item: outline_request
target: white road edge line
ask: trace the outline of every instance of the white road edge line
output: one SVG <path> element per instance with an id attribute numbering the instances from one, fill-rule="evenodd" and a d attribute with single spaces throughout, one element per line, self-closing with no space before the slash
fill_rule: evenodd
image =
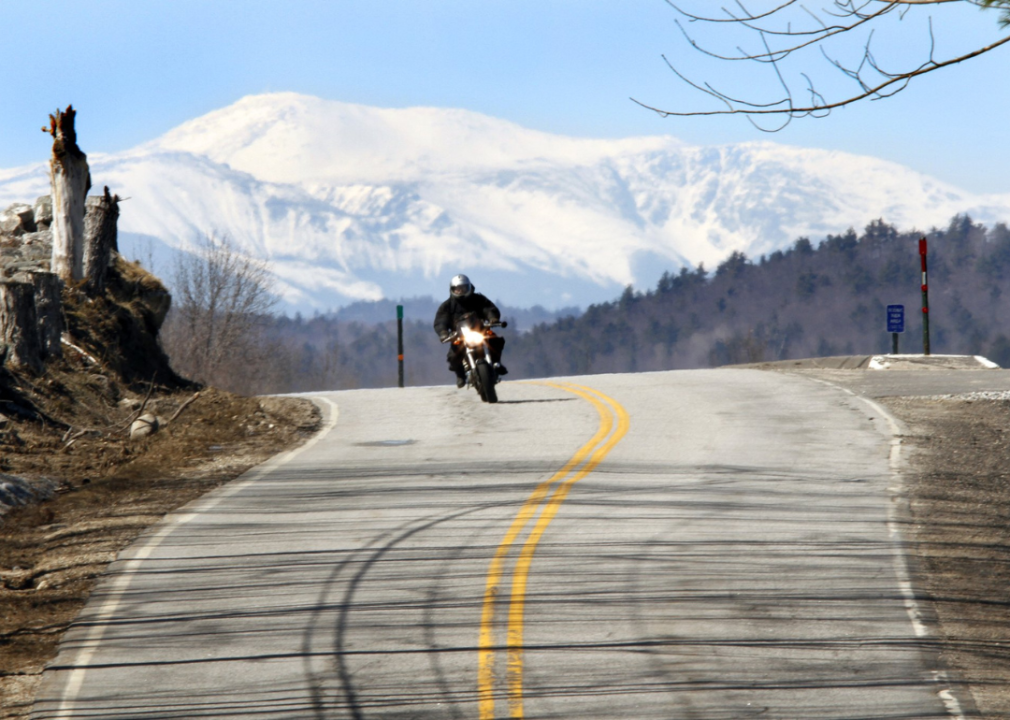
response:
<path id="1" fill-rule="evenodd" d="M 336 426 L 340 414 L 337 404 L 323 396 L 312 396 L 313 400 L 322 402 L 329 406 L 330 417 L 324 426 L 314 436 L 298 447 L 274 457 L 248 471 L 242 476 L 216 492 L 207 501 L 197 500 L 197 506 L 185 514 L 168 516 L 159 530 L 141 547 L 134 553 L 113 581 L 108 595 L 91 620 L 92 624 L 77 653 L 59 708 L 54 716 L 54 720 L 63 720 L 72 717 L 71 712 L 84 681 L 88 666 L 99 646 L 110 619 L 118 608 L 127 589 L 140 566 L 169 535 L 195 518 L 286 464 L 316 444 Z"/>
<path id="2" fill-rule="evenodd" d="M 889 488 L 892 502 L 888 505 L 888 529 L 892 542 L 894 566 L 902 598 L 916 637 L 928 637 L 930 633 L 925 623 L 912 586 L 908 560 L 903 547 L 903 540 L 898 519 L 896 499 L 905 493 L 901 473 L 902 425 L 891 413 L 878 403 L 851 390 L 827 381 L 809 378 L 841 390 L 868 406 L 887 421 L 890 431 L 889 467 L 893 483 Z M 932 679 L 937 686 L 937 694 L 953 720 L 967 720 L 960 703 L 952 690 L 950 679 L 945 670 L 931 670 Z"/>

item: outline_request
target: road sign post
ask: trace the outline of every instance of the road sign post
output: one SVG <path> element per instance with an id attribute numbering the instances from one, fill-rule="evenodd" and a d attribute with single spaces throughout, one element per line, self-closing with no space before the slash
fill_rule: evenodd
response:
<path id="1" fill-rule="evenodd" d="M 397 316 L 397 341 L 398 363 L 398 388 L 404 388 L 404 355 L 403 332 L 403 306 L 398 304 L 396 308 Z"/>
<path id="2" fill-rule="evenodd" d="M 892 354 L 898 355 L 899 351 L 899 334 L 904 332 L 904 305 L 900 304 L 894 304 L 886 306 L 887 322 L 887 332 L 891 333 L 892 337 Z"/>
<path id="3" fill-rule="evenodd" d="M 928 288 L 927 275 L 927 239 L 924 237 L 919 240 L 919 251 L 921 258 L 921 280 L 922 302 L 923 334 L 923 351 L 926 356 L 930 356 L 929 319 Z"/>

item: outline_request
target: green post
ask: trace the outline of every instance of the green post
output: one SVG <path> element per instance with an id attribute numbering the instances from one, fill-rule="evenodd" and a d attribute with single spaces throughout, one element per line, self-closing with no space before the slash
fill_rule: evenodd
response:
<path id="1" fill-rule="evenodd" d="M 403 333 L 403 305 L 397 305 L 397 337 L 398 365 L 398 387 L 404 388 L 404 356 Z"/>
<path id="2" fill-rule="evenodd" d="M 919 240 L 919 251 L 921 258 L 921 280 L 922 302 L 923 334 L 923 351 L 926 356 L 930 356 L 929 319 L 928 286 L 927 277 L 927 239 L 924 237 Z"/>

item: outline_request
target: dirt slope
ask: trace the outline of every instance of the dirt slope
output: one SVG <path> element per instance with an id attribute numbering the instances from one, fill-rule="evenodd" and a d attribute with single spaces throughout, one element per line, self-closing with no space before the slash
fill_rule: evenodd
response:
<path id="1" fill-rule="evenodd" d="M 979 400 L 890 398 L 883 401 L 908 427 L 910 435 L 904 441 L 912 450 L 906 480 L 913 522 L 907 531 L 918 566 L 917 591 L 926 598 L 937 623 L 942 657 L 954 677 L 966 682 L 982 718 L 1010 718 L 1010 434 L 1010 400 Z"/>

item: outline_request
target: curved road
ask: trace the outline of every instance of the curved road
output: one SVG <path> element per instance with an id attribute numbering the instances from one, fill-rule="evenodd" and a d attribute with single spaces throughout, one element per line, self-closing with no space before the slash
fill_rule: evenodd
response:
<path id="1" fill-rule="evenodd" d="M 720 369 L 502 384 L 496 407 L 448 387 L 342 392 L 319 396 L 328 427 L 307 445 L 273 461 L 168 518 L 125 552 L 102 581 L 45 677 L 33 718 L 706 718 L 947 718 L 961 716 L 960 705 L 935 663 L 910 590 L 896 532 L 898 508 L 891 422 L 877 407 L 835 386 L 783 373 Z"/>

